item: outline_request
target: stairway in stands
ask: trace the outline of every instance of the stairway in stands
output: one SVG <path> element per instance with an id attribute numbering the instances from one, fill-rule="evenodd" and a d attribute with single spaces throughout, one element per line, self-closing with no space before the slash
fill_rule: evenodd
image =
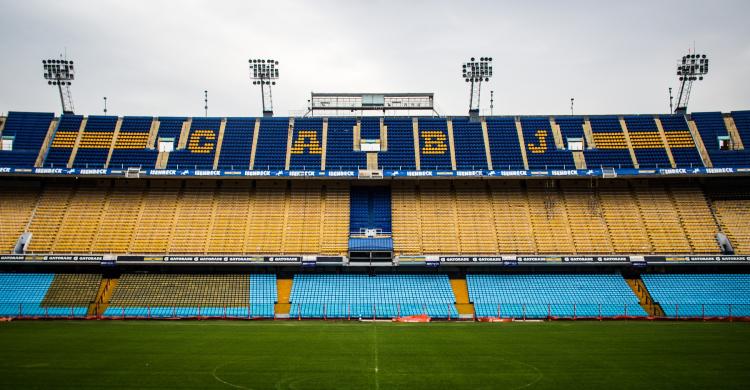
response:
<path id="1" fill-rule="evenodd" d="M 641 306 L 647 312 L 649 316 L 656 317 L 662 317 L 665 315 L 663 309 L 656 303 L 640 277 L 636 277 L 634 278 L 625 278 L 627 283 L 638 298 Z"/>
<path id="2" fill-rule="evenodd" d="M 93 303 L 89 305 L 87 315 L 90 316 L 102 316 L 109 304 L 111 298 L 118 283 L 119 279 L 115 278 L 103 278 L 101 280 L 100 285 Z"/>
<path id="3" fill-rule="evenodd" d="M 274 310 L 276 318 L 289 318 L 290 306 L 290 297 L 292 286 L 292 279 L 288 278 L 283 278 L 279 277 L 276 282 L 277 284 L 277 295 L 278 293 L 277 302 L 275 305 L 275 310 Z"/>
<path id="4" fill-rule="evenodd" d="M 462 277 L 463 278 L 458 278 L 450 279 L 451 287 L 455 296 L 456 302 L 456 307 L 460 319 L 474 319 L 474 307 L 472 303 L 470 303 L 468 289 L 466 279 Z"/>

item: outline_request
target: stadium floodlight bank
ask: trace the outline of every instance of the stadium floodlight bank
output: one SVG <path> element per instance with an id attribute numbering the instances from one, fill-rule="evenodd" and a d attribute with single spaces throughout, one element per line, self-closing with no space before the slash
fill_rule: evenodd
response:
<path id="1" fill-rule="evenodd" d="M 61 57 L 60 59 L 52 59 L 42 60 L 44 72 L 43 76 L 50 86 L 57 86 L 58 88 L 62 109 L 64 114 L 73 114 L 74 107 L 70 87 L 75 77 L 74 66 L 74 62 Z"/>
<path id="2" fill-rule="evenodd" d="M 675 113 L 687 114 L 687 107 L 694 81 L 701 81 L 708 72 L 709 60 L 705 54 L 696 54 L 694 53 L 683 56 L 678 64 L 676 73 L 680 82 L 680 88 L 677 105 Z"/>
<path id="3" fill-rule="evenodd" d="M 273 106 L 271 86 L 275 85 L 276 81 L 279 77 L 278 61 L 271 59 L 248 59 L 250 76 L 253 85 L 259 85 L 261 88 L 262 104 L 264 117 L 269 117 L 273 116 Z"/>
<path id="4" fill-rule="evenodd" d="M 384 115 L 393 114 L 399 115 L 403 114 L 410 115 L 411 111 L 422 112 L 427 111 L 437 116 L 434 106 L 434 93 L 321 93 L 311 92 L 310 105 L 306 116 L 315 116 L 317 110 L 317 115 L 350 115 L 357 112 L 362 115 L 366 112 L 380 112 Z"/>
<path id="5" fill-rule="evenodd" d="M 478 118 L 480 109 L 481 87 L 482 82 L 489 82 L 489 80 L 492 76 L 493 70 L 491 57 L 480 57 L 477 62 L 473 56 L 469 62 L 464 63 L 462 66 L 462 78 L 468 83 L 470 83 L 470 93 L 469 116 L 473 118 Z"/>

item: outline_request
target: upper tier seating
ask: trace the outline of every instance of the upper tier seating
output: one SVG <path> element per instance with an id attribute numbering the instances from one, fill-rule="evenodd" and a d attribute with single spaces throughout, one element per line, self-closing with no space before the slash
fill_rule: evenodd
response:
<path id="1" fill-rule="evenodd" d="M 158 151 L 154 148 L 149 149 L 148 146 L 150 130 L 154 119 L 151 117 L 126 117 L 123 118 L 119 133 L 114 146 L 108 167 L 124 169 L 130 167 L 154 168 L 158 154 Z"/>
<path id="2" fill-rule="evenodd" d="M 13 151 L 5 151 L 0 148 L 0 166 L 7 167 L 30 167 L 34 165 L 39 153 L 54 116 L 52 113 L 38 113 L 16 112 L 10 111 L 6 120 L 2 133 L 3 140 L 4 139 L 13 137 Z"/>
<path id="3" fill-rule="evenodd" d="M 366 152 L 354 151 L 354 127 L 356 124 L 356 120 L 352 118 L 329 118 L 327 132 L 327 142 L 326 169 L 330 170 L 363 169 L 367 167 L 366 156 Z M 378 136 L 374 139 L 379 139 L 379 121 L 375 121 L 378 128 Z M 368 118 L 362 118 L 363 126 Z"/>
<path id="4" fill-rule="evenodd" d="M 78 115 L 63 115 L 60 119 L 56 130 L 53 136 L 52 142 L 46 156 L 44 163 L 44 167 L 63 168 L 67 166 L 69 159 L 76 142 L 82 121 L 85 117 Z"/>
<path id="5" fill-rule="evenodd" d="M 256 169 L 265 169 L 276 170 L 285 168 L 285 161 L 287 146 L 289 127 L 289 118 L 261 118 L 259 132 L 257 141 L 255 158 L 253 168 Z"/>
<path id="6" fill-rule="evenodd" d="M 201 118 L 197 117 L 192 119 L 190 127 L 188 131 L 186 140 L 180 140 L 180 144 L 184 144 L 184 149 L 176 146 L 174 151 L 170 153 L 167 168 L 172 169 L 212 169 L 218 141 L 221 123 L 221 118 Z M 160 138 L 162 133 L 160 130 Z"/>
<path id="7" fill-rule="evenodd" d="M 648 115 L 632 116 L 625 116 L 624 120 L 628 129 L 630 140 L 640 168 L 669 168 L 671 165 L 663 142 L 658 130 L 653 116 Z"/>
<path id="8" fill-rule="evenodd" d="M 459 170 L 479 170 L 488 168 L 483 132 L 481 123 L 477 122 L 470 122 L 468 118 L 453 118 L 452 122 L 454 138 L 456 168 Z"/>
<path id="9" fill-rule="evenodd" d="M 361 125 L 360 138 L 370 140 L 377 140 L 381 139 L 380 128 L 380 118 L 374 117 L 361 117 Z M 330 121 L 334 119 L 344 119 L 342 118 L 329 118 L 329 127 L 330 125 Z"/>
<path id="10" fill-rule="evenodd" d="M 141 274 L 124 274 L 120 278 L 104 315 L 110 317 L 239 317 L 273 317 L 276 294 L 276 278 L 274 274 L 228 275 Z"/>
<path id="11" fill-rule="evenodd" d="M 750 166 L 750 149 L 740 150 L 723 150 L 720 148 L 719 137 L 729 137 L 722 113 L 718 112 L 706 112 L 704 113 L 694 113 L 690 116 L 694 121 L 697 127 L 706 149 L 707 150 L 714 167 Z"/>
<path id="12" fill-rule="evenodd" d="M 533 274 L 487 275 L 468 274 L 467 279 L 470 300 L 474 305 L 477 317 L 530 318 L 562 317 L 606 317 L 627 316 L 647 316 L 640 304 L 638 299 L 622 277 L 615 274 L 605 275 Z"/>
<path id="13" fill-rule="evenodd" d="M 88 305 L 95 297 L 97 290 L 99 277 L 95 275 L 35 274 L 10 274 L 0 273 L 0 316 L 65 317 L 81 317 L 86 315 Z"/>
<path id="14" fill-rule="evenodd" d="M 659 118 L 662 124 L 663 129 L 677 167 L 697 167 L 704 166 L 694 140 L 684 116 L 682 115 L 661 115 Z"/>
<path id="15" fill-rule="evenodd" d="M 526 150 L 527 159 L 530 169 L 574 169 L 575 165 L 572 153 L 567 150 L 558 150 L 556 147 L 550 122 L 548 117 L 521 117 L 521 122 Z"/>
<path id="16" fill-rule="evenodd" d="M 351 192 L 350 233 L 360 234 L 365 229 L 377 229 L 384 233 L 391 233 L 391 192 L 389 187 L 352 187 Z"/>
<path id="17" fill-rule="evenodd" d="M 218 166 L 219 169 L 247 169 L 250 165 L 250 159 L 256 118 L 227 118 L 220 154 Z"/>
<path id="18" fill-rule="evenodd" d="M 419 118 L 418 121 L 419 130 L 420 166 L 422 170 L 451 170 L 452 168 L 449 139 L 447 127 L 447 123 L 445 118 Z"/>
<path id="19" fill-rule="evenodd" d="M 608 167 L 621 168 L 633 168 L 633 163 L 618 117 L 609 115 L 610 116 L 591 116 L 589 119 L 591 125 L 595 149 L 584 150 L 584 154 L 588 168 Z"/>
<path id="20" fill-rule="evenodd" d="M 379 275 L 371 276 L 365 275 L 295 274 L 290 299 L 291 306 L 290 314 L 292 318 L 300 317 L 307 318 L 388 318 L 424 314 L 440 318 L 456 318 L 455 298 L 447 275 Z"/>
<path id="21" fill-rule="evenodd" d="M 493 169 L 524 169 L 524 165 L 522 157 L 520 153 L 520 145 L 518 137 L 514 118 L 510 117 L 491 117 L 486 119 L 489 142 Z"/>
<path id="22" fill-rule="evenodd" d="M 384 124 L 387 128 L 388 148 L 387 152 L 381 152 L 378 157 L 380 166 L 384 169 L 415 169 L 414 134 L 411 118 L 384 118 Z"/>
<path id="23" fill-rule="evenodd" d="M 660 305 L 668 317 L 707 317 L 750 316 L 750 275 L 746 274 L 643 274 L 642 278 L 654 301 Z"/>
<path id="24" fill-rule="evenodd" d="M 290 150 L 290 163 L 289 168 L 294 169 L 317 170 L 321 168 L 321 160 L 323 152 L 323 122 L 322 118 L 299 118 L 295 120 L 292 134 Z"/>
<path id="25" fill-rule="evenodd" d="M 94 116 L 89 116 L 79 144 L 73 164 L 73 168 L 94 168 L 98 169 L 103 168 L 112 145 L 112 140 L 118 118 L 114 116 Z"/>
<path id="26" fill-rule="evenodd" d="M 732 111 L 731 115 L 734 120 L 736 126 L 741 140 L 745 148 L 750 148 L 750 109 L 745 111 Z"/>

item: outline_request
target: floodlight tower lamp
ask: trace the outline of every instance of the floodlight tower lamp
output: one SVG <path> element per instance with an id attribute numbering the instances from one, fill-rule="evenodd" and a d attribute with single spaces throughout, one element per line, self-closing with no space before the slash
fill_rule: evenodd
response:
<path id="1" fill-rule="evenodd" d="M 708 72 L 709 66 L 709 60 L 705 54 L 696 54 L 694 53 L 683 56 L 677 66 L 677 75 L 680 82 L 680 90 L 678 96 L 677 103 L 674 113 L 686 113 L 689 99 L 694 81 L 702 81 L 704 77 Z"/>
<path id="2" fill-rule="evenodd" d="M 43 76 L 47 81 L 49 86 L 57 86 L 60 98 L 63 114 L 73 114 L 74 110 L 72 96 L 70 88 L 73 80 L 75 79 L 74 62 L 62 56 L 58 59 L 48 59 L 42 61 L 44 72 Z"/>
<path id="3" fill-rule="evenodd" d="M 468 83 L 470 83 L 470 94 L 469 115 L 472 117 L 478 117 L 481 97 L 481 86 L 482 82 L 488 82 L 492 76 L 493 70 L 491 57 L 480 57 L 478 61 L 473 56 L 469 62 L 462 64 L 462 78 Z"/>
<path id="4" fill-rule="evenodd" d="M 248 59 L 250 75 L 253 85 L 259 85 L 261 88 L 261 96 L 264 116 L 273 116 L 273 107 L 271 87 L 276 84 L 276 81 L 279 77 L 278 61 L 271 59 Z"/>

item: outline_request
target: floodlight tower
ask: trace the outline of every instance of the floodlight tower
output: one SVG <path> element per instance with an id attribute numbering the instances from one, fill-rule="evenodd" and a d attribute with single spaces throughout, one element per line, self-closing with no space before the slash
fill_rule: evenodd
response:
<path id="1" fill-rule="evenodd" d="M 276 84 L 276 81 L 279 77 L 279 72 L 278 68 L 279 62 L 272 59 L 250 59 L 249 62 L 250 77 L 252 81 L 253 85 L 260 85 L 262 96 L 263 116 L 268 117 L 273 116 L 273 108 L 271 86 Z"/>
<path id="2" fill-rule="evenodd" d="M 71 83 L 74 79 L 74 66 L 73 61 L 62 57 L 59 59 L 51 59 L 43 60 L 44 78 L 48 81 L 48 85 L 57 86 L 58 88 L 62 109 L 64 114 L 73 114 L 73 109 L 74 111 L 72 96 L 70 89 Z"/>
<path id="3" fill-rule="evenodd" d="M 462 66 L 462 76 L 467 83 L 470 83 L 470 100 L 469 113 L 470 117 L 478 117 L 479 115 L 480 100 L 481 94 L 481 85 L 483 81 L 488 82 L 492 75 L 492 57 L 480 57 L 478 62 L 473 56 L 469 62 L 464 63 Z"/>
<path id="4" fill-rule="evenodd" d="M 702 80 L 708 71 L 709 60 L 705 54 L 688 54 L 683 56 L 677 67 L 677 75 L 681 84 L 676 107 L 674 113 L 686 113 L 688 102 L 691 92 L 693 82 Z"/>

